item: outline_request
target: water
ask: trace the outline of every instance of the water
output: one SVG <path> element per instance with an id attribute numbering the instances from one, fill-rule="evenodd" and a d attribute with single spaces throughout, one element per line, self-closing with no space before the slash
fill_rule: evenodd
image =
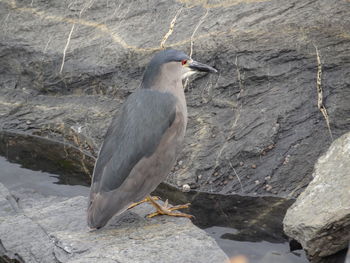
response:
<path id="1" fill-rule="evenodd" d="M 195 216 L 193 223 L 204 230 L 215 239 L 224 252 L 231 258 L 241 255 L 243 255 L 247 258 L 249 263 L 304 263 L 309 262 L 306 258 L 305 252 L 301 250 L 290 252 L 289 242 L 283 231 L 283 227 L 282 222 L 287 208 L 295 201 L 271 196 L 258 196 L 224 195 L 191 191 L 186 193 L 182 192 L 171 186 L 163 184 L 154 193 L 164 198 L 168 198 L 171 203 L 177 204 L 190 202 L 191 206 L 186 212 Z"/>
<path id="2" fill-rule="evenodd" d="M 239 240 L 235 240 L 235 235 L 240 231 L 235 229 L 226 227 L 213 226 L 205 229 L 205 230 L 210 236 L 214 237 L 217 242 L 226 254 L 231 257 L 236 257 L 240 255 L 244 255 L 249 261 L 249 263 L 301 263 L 308 262 L 305 257 L 304 251 L 292 252 L 289 251 L 289 242 L 274 243 L 263 240 L 258 241 L 254 243 L 254 239 L 249 238 L 245 241 Z"/>
<path id="3" fill-rule="evenodd" d="M 191 202 L 191 208 L 186 212 L 195 216 L 193 223 L 204 230 L 215 239 L 224 252 L 230 257 L 244 255 L 252 263 L 304 263 L 308 262 L 302 250 L 290 252 L 287 237 L 283 234 L 282 221 L 287 209 L 294 201 L 276 197 L 268 196 L 258 197 L 254 196 L 224 195 L 191 191 L 186 193 L 182 192 L 167 184 L 163 184 L 153 193 L 175 204 Z M 82 153 L 78 149 L 35 137 L 31 137 L 15 134 L 0 134 L 0 160 L 0 182 L 13 191 L 18 191 L 22 189 L 28 189 L 46 196 L 60 196 L 71 197 L 80 195 L 88 196 L 90 179 L 86 172 L 86 167 L 91 171 L 94 159 L 84 156 L 85 163 L 81 164 Z"/>
<path id="4" fill-rule="evenodd" d="M 49 196 L 49 195 L 70 197 L 77 196 L 87 196 L 89 192 L 89 188 L 87 186 L 79 185 L 68 185 L 60 183 L 59 175 L 49 173 L 40 171 L 34 171 L 27 169 L 23 168 L 20 164 L 11 163 L 5 158 L 0 156 L 0 182 L 6 186 L 10 191 L 17 191 L 23 189 L 29 189 L 35 192 L 45 196 Z"/>

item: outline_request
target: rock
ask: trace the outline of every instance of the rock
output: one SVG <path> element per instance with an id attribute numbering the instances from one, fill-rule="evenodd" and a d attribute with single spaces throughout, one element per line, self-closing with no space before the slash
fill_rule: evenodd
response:
<path id="1" fill-rule="evenodd" d="M 184 50 L 189 53 L 193 46 L 193 57 L 220 70 L 218 75 L 200 75 L 190 80 L 186 93 L 189 109 L 189 123 L 182 154 L 179 159 L 187 161 L 168 178 L 168 182 L 179 185 L 197 183 L 201 190 L 226 193 L 242 192 L 240 182 L 234 179 L 228 188 L 220 183 L 236 172 L 242 180 L 243 193 L 265 194 L 264 184 L 253 184 L 257 179 L 262 183 L 267 175 L 272 176 L 269 182 L 278 196 L 296 197 L 310 183 L 313 166 L 319 156 L 329 147 L 331 140 L 325 120 L 317 106 L 318 97 L 316 82 L 318 66 L 316 48 L 319 54 L 322 74 L 323 102 L 328 112 L 330 127 L 335 139 L 350 129 L 348 118 L 350 112 L 349 73 L 350 64 L 349 39 L 350 18 L 347 1 L 299 0 L 208 1 L 133 1 L 114 2 L 101 0 L 89 1 L 34 1 L 2 0 L 0 4 L 1 31 L 0 40 L 0 129 L 27 133 L 71 143 L 96 155 L 104 134 L 114 113 L 118 111 L 125 98 L 138 87 L 145 67 L 154 52 L 158 51 L 175 15 L 176 21 L 165 46 Z M 212 177 L 216 171 L 221 179 Z M 196 182 L 198 173 L 203 176 Z M 253 163 L 257 169 L 250 169 Z"/>
<path id="2" fill-rule="evenodd" d="M 188 192 L 192 189 L 191 188 L 188 184 L 184 184 L 182 187 L 182 191 L 187 192 Z"/>
<path id="3" fill-rule="evenodd" d="M 307 252 L 311 258 L 315 258 L 324 257 L 335 253 L 347 247 L 350 240 L 350 133 L 347 133 L 336 140 L 324 155 L 317 160 L 313 175 L 314 178 L 303 193 L 299 196 L 297 200 L 288 210 L 284 219 L 284 230 L 287 235 L 297 240 Z"/>
<path id="4" fill-rule="evenodd" d="M 0 184 L 0 204 L 1 208 L 0 229 L 0 260 L 5 257 L 19 260 L 20 262 L 124 262 L 224 262 L 228 258 L 218 246 L 214 240 L 203 231 L 193 225 L 189 219 L 161 216 L 146 220 L 145 215 L 154 209 L 148 204 L 143 204 L 114 219 L 103 229 L 91 231 L 86 224 L 86 210 L 87 198 L 82 196 L 70 198 L 60 197 L 44 197 L 28 191 L 24 193 L 19 193 L 19 202 L 13 201 L 15 193 L 10 194 L 6 188 Z"/>

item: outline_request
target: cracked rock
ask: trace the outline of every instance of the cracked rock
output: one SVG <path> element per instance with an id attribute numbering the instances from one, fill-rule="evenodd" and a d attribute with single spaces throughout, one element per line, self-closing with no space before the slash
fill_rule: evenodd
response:
<path id="1" fill-rule="evenodd" d="M 297 200 L 288 210 L 284 219 L 284 230 L 287 235 L 297 240 L 307 252 L 310 257 L 317 261 L 317 258 L 324 257 L 335 253 L 347 247 L 350 240 L 350 133 L 347 133 L 333 142 L 331 146 L 326 153 L 319 158 L 315 166 L 313 177 L 314 178 L 303 193 L 299 196 Z"/>
<path id="2" fill-rule="evenodd" d="M 229 187 L 220 186 L 220 182 L 232 174 L 231 163 L 241 177 L 244 193 L 266 194 L 262 184 L 254 185 L 255 180 L 264 181 L 265 175 L 271 175 L 273 188 L 279 196 L 297 197 L 312 179 L 312 169 L 317 159 L 329 146 L 331 142 L 326 122 L 318 108 L 317 71 L 319 66 L 322 71 L 321 82 L 323 105 L 327 111 L 333 137 L 337 138 L 350 129 L 348 118 L 350 112 L 349 71 L 350 66 L 349 37 L 350 19 L 348 1 L 300 0 L 244 1 L 146 1 L 79 1 L 69 4 L 65 1 L 29 1 L 8 0 L 0 2 L 0 129 L 51 138 L 78 146 L 96 156 L 104 134 L 112 118 L 128 95 L 138 88 L 146 65 L 154 53 L 161 48 L 161 41 L 167 36 L 164 46 L 183 50 L 188 53 L 193 49 L 193 57 L 220 70 L 218 75 L 198 75 L 191 78 L 186 91 L 189 119 L 184 146 L 179 160 L 186 160 L 186 167 L 180 166 L 166 181 L 181 186 L 188 182 L 194 182 L 198 174 L 203 175 L 199 182 L 199 190 L 226 193 L 241 192 L 241 185 L 235 179 Z M 218 172 L 220 179 L 210 184 L 205 184 L 214 172 Z M 257 169 L 246 169 L 254 163 Z"/>
<path id="3" fill-rule="evenodd" d="M 67 262 L 72 263 L 82 262 L 86 263 L 99 262 L 103 263 L 116 262 L 122 263 L 149 262 L 209 262 L 224 263 L 228 258 L 212 238 L 208 236 L 206 232 L 194 226 L 189 219 L 161 216 L 150 219 L 144 218 L 148 213 L 153 212 L 153 207 L 145 203 L 112 219 L 107 226 L 99 230 L 90 230 L 86 223 L 86 214 L 87 198 L 82 196 L 70 198 L 62 197 L 39 197 L 37 193 L 32 195 L 26 190 L 26 195 L 22 194 L 18 209 L 13 209 L 9 200 L 10 192 L 0 183 L 0 209 L 1 213 L 0 222 L 0 258 L 22 259 L 18 262 Z"/>

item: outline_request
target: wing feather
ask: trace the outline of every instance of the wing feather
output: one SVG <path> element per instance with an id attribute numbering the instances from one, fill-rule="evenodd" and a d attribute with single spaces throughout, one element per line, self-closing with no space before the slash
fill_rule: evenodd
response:
<path id="1" fill-rule="evenodd" d="M 119 114 L 114 117 L 108 129 L 95 166 L 92 183 L 91 194 L 101 192 L 107 192 L 117 189 L 125 180 L 134 166 L 144 157 L 150 156 L 156 149 L 163 135 L 173 122 L 176 114 L 176 99 L 172 94 L 151 90 L 139 89 L 127 98 Z"/>

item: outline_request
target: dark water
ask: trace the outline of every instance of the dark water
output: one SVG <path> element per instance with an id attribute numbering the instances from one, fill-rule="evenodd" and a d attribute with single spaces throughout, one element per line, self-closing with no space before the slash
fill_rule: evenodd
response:
<path id="1" fill-rule="evenodd" d="M 309 262 L 306 258 L 304 250 L 298 250 L 290 253 L 289 243 L 286 236 L 284 235 L 282 222 L 286 211 L 293 201 L 276 197 L 268 196 L 259 196 L 224 195 L 191 191 L 185 194 L 171 186 L 163 184 L 155 192 L 155 194 L 168 199 L 172 203 L 177 204 L 191 202 L 191 207 L 187 212 L 195 216 L 193 223 L 204 230 L 215 239 L 224 252 L 230 257 L 242 255 L 249 259 L 249 263 L 302 263 Z"/>
<path id="2" fill-rule="evenodd" d="M 205 229 L 217 242 L 224 251 L 231 257 L 233 256 L 244 255 L 248 258 L 250 263 L 256 263 L 260 262 L 269 263 L 297 263 L 308 262 L 303 251 L 291 252 L 289 250 L 289 246 L 287 242 L 275 243 L 263 240 L 255 241 L 254 238 L 249 238 L 245 241 L 239 240 L 235 240 L 235 236 L 240 231 L 232 228 L 214 226 Z"/>
<path id="3" fill-rule="evenodd" d="M 50 195 L 71 197 L 80 195 L 87 196 L 89 192 L 89 188 L 87 186 L 79 185 L 68 185 L 60 183 L 59 175 L 49 173 L 40 171 L 34 171 L 24 168 L 19 164 L 14 163 L 10 163 L 6 158 L 0 156 L 0 182 L 6 186 L 10 190 L 16 191 L 22 189 L 29 189 L 46 196 Z"/>
<path id="4" fill-rule="evenodd" d="M 290 252 L 289 244 L 282 228 L 282 220 L 287 209 L 294 201 L 270 196 L 258 197 L 254 196 L 224 195 L 191 191 L 187 193 L 182 192 L 171 186 L 163 184 L 153 193 L 175 204 L 191 202 L 191 208 L 187 212 L 195 216 L 194 223 L 213 237 L 229 257 L 243 255 L 249 259 L 249 263 L 297 263 L 308 262 L 302 250 Z M 66 196 L 70 197 L 79 195 L 88 196 L 90 180 L 86 167 L 91 173 L 93 157 L 84 157 L 85 163 L 81 163 L 82 153 L 78 149 L 40 138 L 23 135 L 4 133 L 0 134 L 0 162 L 0 181 L 11 190 L 29 189 L 44 195 Z"/>

